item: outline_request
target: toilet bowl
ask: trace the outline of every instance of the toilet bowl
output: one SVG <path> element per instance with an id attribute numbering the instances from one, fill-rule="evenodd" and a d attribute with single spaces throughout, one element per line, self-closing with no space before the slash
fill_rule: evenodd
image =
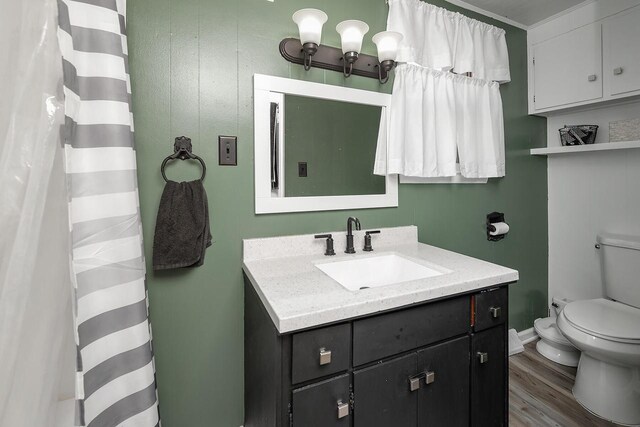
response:
<path id="1" fill-rule="evenodd" d="M 623 425 L 640 426 L 640 237 L 608 234 L 600 234 L 595 248 L 599 250 L 604 298 L 592 299 L 572 302 L 566 305 L 557 318 L 557 328 L 581 353 L 573 393 L 577 401 L 589 411 L 603 418 Z"/>
<path id="2" fill-rule="evenodd" d="M 581 355 L 573 391 L 576 400 L 588 410 L 605 419 L 624 425 L 640 425 L 640 310 L 620 303 L 604 299 L 594 299 L 574 302 L 568 305 L 560 314 L 557 321 L 558 328 L 573 345 L 581 351 Z"/>
<path id="3" fill-rule="evenodd" d="M 577 367 L 580 356 L 580 351 L 575 348 L 560 332 L 557 328 L 556 322 L 556 318 L 551 317 L 536 319 L 534 322 L 534 328 L 540 339 L 536 344 L 536 349 L 541 355 L 554 362 L 566 366 L 573 367 Z"/>
<path id="4" fill-rule="evenodd" d="M 558 329 L 556 323 L 556 318 L 569 301 L 554 297 L 552 305 L 555 311 L 556 316 L 552 316 L 545 318 L 539 318 L 534 321 L 534 327 L 536 334 L 541 338 L 536 344 L 536 350 L 544 357 L 556 363 L 566 366 L 577 367 L 580 356 L 580 351 L 573 346 L 561 333 Z"/>

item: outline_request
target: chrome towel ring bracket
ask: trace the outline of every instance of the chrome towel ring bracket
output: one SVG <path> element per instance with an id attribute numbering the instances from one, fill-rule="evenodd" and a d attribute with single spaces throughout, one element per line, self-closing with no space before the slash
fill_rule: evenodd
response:
<path id="1" fill-rule="evenodd" d="M 202 173 L 200 181 L 204 180 L 206 173 L 206 166 L 202 158 L 192 153 L 192 146 L 191 139 L 185 136 L 175 137 L 174 148 L 174 153 L 164 159 L 161 165 L 161 173 L 164 180 L 168 183 L 168 180 L 165 174 L 165 167 L 169 160 L 195 160 L 199 161 L 202 167 Z"/>

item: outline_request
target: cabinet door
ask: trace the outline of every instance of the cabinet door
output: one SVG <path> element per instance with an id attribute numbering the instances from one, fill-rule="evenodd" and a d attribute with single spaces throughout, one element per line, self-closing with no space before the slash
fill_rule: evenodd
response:
<path id="1" fill-rule="evenodd" d="M 418 426 L 444 426 L 453 427 L 469 425 L 469 359 L 470 343 L 469 337 L 466 336 L 443 343 L 418 352 L 418 371 L 424 374 L 421 379 L 422 383 L 418 395 Z"/>
<path id="2" fill-rule="evenodd" d="M 417 353 L 412 353 L 406 356 L 402 357 L 354 372 L 354 427 L 415 427 L 417 423 L 417 389 L 411 391 L 410 379 L 417 374 Z"/>
<path id="3" fill-rule="evenodd" d="M 602 94 L 602 54 L 601 23 L 594 23 L 542 42 L 533 46 L 534 66 L 534 109 L 539 110 L 601 98 Z"/>
<path id="4" fill-rule="evenodd" d="M 609 84 L 609 94 L 618 95 L 640 90 L 640 7 L 636 7 L 630 11 L 624 12 L 605 21 L 604 39 L 605 47 L 605 67 L 604 72 Z"/>
<path id="5" fill-rule="evenodd" d="M 295 390 L 292 395 L 292 418 L 294 427 L 346 427 L 350 426 L 351 420 L 351 413 L 349 405 L 350 401 L 350 378 L 349 373 L 335 378 Z"/>
<path id="6" fill-rule="evenodd" d="M 506 409 L 507 397 L 506 393 L 507 357 L 505 347 L 506 329 L 502 326 L 498 326 L 472 335 L 471 365 L 471 426 L 506 426 Z"/>

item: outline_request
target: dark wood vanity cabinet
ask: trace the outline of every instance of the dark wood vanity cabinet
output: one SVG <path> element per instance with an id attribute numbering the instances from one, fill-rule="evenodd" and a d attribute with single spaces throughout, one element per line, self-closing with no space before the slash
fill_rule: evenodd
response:
<path id="1" fill-rule="evenodd" d="M 508 298 L 506 286 L 452 297 L 289 334 L 279 334 L 249 281 L 245 277 L 245 427 L 332 427 L 507 426 L 507 310 Z"/>

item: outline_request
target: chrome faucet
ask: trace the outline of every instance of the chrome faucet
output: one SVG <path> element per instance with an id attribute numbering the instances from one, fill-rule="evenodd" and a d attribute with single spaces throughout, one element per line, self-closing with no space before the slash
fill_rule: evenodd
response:
<path id="1" fill-rule="evenodd" d="M 357 231 L 361 229 L 361 225 L 359 219 L 354 217 L 349 217 L 347 221 L 347 233 L 346 238 L 347 244 L 346 248 L 345 253 L 351 254 L 355 254 L 354 243 L 353 229 L 352 227 L 354 223 Z"/>

